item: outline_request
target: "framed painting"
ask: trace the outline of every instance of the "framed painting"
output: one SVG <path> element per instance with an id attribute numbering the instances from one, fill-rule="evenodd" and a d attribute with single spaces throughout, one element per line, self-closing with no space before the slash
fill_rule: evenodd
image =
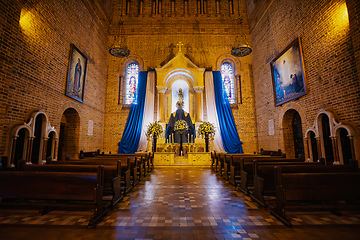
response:
<path id="1" fill-rule="evenodd" d="M 300 42 L 300 38 L 297 38 L 285 49 L 274 59 L 270 63 L 272 75 L 273 87 L 275 106 L 281 105 L 287 102 L 298 98 L 306 94 L 306 85 L 304 67 L 302 55 L 302 51 Z"/>
<path id="2" fill-rule="evenodd" d="M 75 45 L 71 44 L 71 48 L 70 52 L 69 63 L 68 75 L 67 80 L 66 95 L 80 102 L 83 102 L 85 85 L 85 81 L 87 64 L 87 57 L 76 48 Z"/>

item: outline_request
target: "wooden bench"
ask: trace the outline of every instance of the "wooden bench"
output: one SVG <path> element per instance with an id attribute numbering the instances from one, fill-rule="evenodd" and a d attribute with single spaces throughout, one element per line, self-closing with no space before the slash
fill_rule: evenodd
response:
<path id="1" fill-rule="evenodd" d="M 291 218 L 285 213 L 295 201 L 296 207 L 299 208 L 299 201 L 303 202 L 314 201 L 336 201 L 342 200 L 359 201 L 360 199 L 360 172 L 332 173 L 282 173 L 282 166 L 275 166 L 275 174 L 276 202 L 275 206 L 271 206 L 271 214 L 277 218 L 287 226 L 292 227 Z M 302 211 L 310 210 L 310 206 L 306 206 Z M 322 207 L 328 206 L 323 202 Z"/>
<path id="2" fill-rule="evenodd" d="M 110 195 L 111 197 L 110 203 L 112 208 L 123 198 L 123 194 L 124 188 L 122 190 L 121 183 L 121 161 L 119 160 L 116 166 L 110 165 L 104 165 L 104 183 L 103 185 L 104 189 L 103 193 L 105 198 Z M 20 161 L 18 167 L 18 171 L 26 171 L 49 172 L 88 172 L 97 173 L 99 165 L 84 165 L 62 164 L 47 164 L 43 165 L 33 164 L 28 164 L 24 161 Z"/>
<path id="3" fill-rule="evenodd" d="M 265 150 L 261 148 L 260 150 L 260 154 L 263 155 L 278 156 L 286 157 L 287 156 L 283 154 L 281 150 L 281 149 L 276 150 L 278 151 L 270 150 Z"/>
<path id="4" fill-rule="evenodd" d="M 275 197 L 275 176 L 274 167 L 280 164 L 275 163 L 266 163 L 262 162 L 254 161 L 253 168 L 254 166 L 254 190 L 251 198 L 262 206 L 266 206 L 265 196 Z M 338 166 L 330 165 L 322 165 L 316 162 L 316 163 L 305 164 L 286 165 L 282 165 L 282 172 L 291 173 L 304 173 L 327 172 L 356 172 L 359 170 L 358 167 L 357 162 L 353 164 L 349 165 L 336 165 Z"/>
<path id="5" fill-rule="evenodd" d="M 145 153 L 127 154 L 102 154 L 91 159 L 101 160 L 102 159 L 122 159 L 130 157 L 132 159 L 134 159 L 136 156 L 139 163 L 138 170 L 139 180 L 143 179 L 147 174 L 147 173 L 151 172 L 153 168 L 153 164 L 150 163 L 151 153 L 149 152 L 143 152 Z M 142 167 L 140 168 L 140 163 Z"/>
<path id="6" fill-rule="evenodd" d="M 241 181 L 241 164 L 241 159 L 244 159 L 244 161 L 251 162 L 256 159 L 261 159 L 270 161 L 274 159 L 279 159 L 279 157 L 274 157 L 266 155 L 250 154 L 230 154 L 234 157 L 231 159 L 230 157 L 230 164 L 229 168 L 230 168 L 229 182 L 235 186 L 237 186 Z M 281 159 L 283 159 L 282 156 Z"/>
<path id="7" fill-rule="evenodd" d="M 86 158 L 77 162 L 82 162 L 79 164 L 93 164 L 112 165 L 116 163 L 116 161 L 121 160 L 122 162 L 121 167 L 122 165 L 122 174 L 125 174 L 128 169 L 130 173 L 130 183 L 132 187 L 135 187 L 138 183 L 140 178 L 144 171 L 140 163 L 138 163 L 138 157 L 134 154 L 115 154 L 113 155 L 106 155 L 87 158 Z M 127 192 L 132 189 L 127 187 Z M 72 160 L 76 162 L 77 160 L 76 160 Z M 67 162 L 69 161 L 64 161 Z"/>
<path id="8" fill-rule="evenodd" d="M 20 206 L 28 208 L 35 205 L 43 208 L 54 207 L 64 207 L 68 209 L 75 206 L 77 210 L 84 207 L 92 209 L 94 212 L 90 218 L 88 226 L 95 227 L 98 221 L 108 213 L 108 207 L 103 201 L 104 166 L 99 166 L 97 173 L 61 172 L 34 172 L 12 171 L 4 171 L 0 172 L 0 196 L 1 200 L 0 205 L 7 207 L 18 207 Z"/>
<path id="9" fill-rule="evenodd" d="M 250 196 L 250 191 L 253 190 L 254 186 L 254 181 L 253 168 L 254 160 L 248 159 L 244 160 L 244 158 L 240 158 L 240 172 L 241 178 L 239 186 L 238 184 L 238 189 L 245 194 Z M 259 162 L 276 162 L 276 164 L 281 164 L 290 165 L 295 163 L 300 164 L 301 162 L 304 163 L 302 160 L 298 159 L 288 159 L 280 158 L 262 159 L 260 158 L 256 160 Z"/>
<path id="10" fill-rule="evenodd" d="M 132 189 L 133 184 L 132 180 L 132 176 L 136 170 L 136 167 L 135 169 L 131 169 L 131 163 L 130 158 L 126 159 L 121 159 L 121 183 L 124 195 L 131 191 Z M 55 164 L 56 165 L 60 164 L 85 165 L 111 165 L 115 166 L 119 160 L 115 159 L 104 159 L 100 160 L 95 158 L 90 158 L 92 159 L 73 160 L 59 161 L 52 161 L 51 164 Z"/>

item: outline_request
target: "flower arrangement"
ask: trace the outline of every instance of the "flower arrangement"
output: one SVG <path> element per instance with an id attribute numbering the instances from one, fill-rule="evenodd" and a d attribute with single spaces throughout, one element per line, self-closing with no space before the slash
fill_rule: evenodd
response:
<path id="1" fill-rule="evenodd" d="M 189 128 L 187 122 L 184 120 L 179 120 L 175 122 L 174 131 L 178 131 L 181 132 L 185 130 L 189 130 L 187 129 Z"/>
<path id="2" fill-rule="evenodd" d="M 210 137 L 208 136 L 213 137 L 215 134 L 215 129 L 214 125 L 209 122 L 203 122 L 203 123 L 199 125 L 198 130 L 198 135 L 204 137 Z"/>
<path id="3" fill-rule="evenodd" d="M 147 125 L 147 130 L 145 134 L 146 134 L 147 137 L 157 137 L 163 132 L 163 128 L 162 127 L 159 123 L 155 121 L 154 123 L 149 123 L 148 127 Z"/>

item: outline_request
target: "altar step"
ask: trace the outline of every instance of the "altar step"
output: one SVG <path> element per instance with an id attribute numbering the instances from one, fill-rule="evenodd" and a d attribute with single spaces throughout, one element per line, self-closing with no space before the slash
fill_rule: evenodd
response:
<path id="1" fill-rule="evenodd" d="M 175 156 L 174 159 L 174 165 L 188 165 L 188 156 Z"/>

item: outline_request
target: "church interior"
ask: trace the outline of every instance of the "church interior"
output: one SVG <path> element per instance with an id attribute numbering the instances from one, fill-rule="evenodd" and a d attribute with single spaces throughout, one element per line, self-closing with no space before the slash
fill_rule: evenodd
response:
<path id="1" fill-rule="evenodd" d="M 123 0 L 0 0 L 0 235 L 1 239 L 288 239 L 358 239 L 360 234 L 360 100 L 360 2 L 356 0 Z"/>

